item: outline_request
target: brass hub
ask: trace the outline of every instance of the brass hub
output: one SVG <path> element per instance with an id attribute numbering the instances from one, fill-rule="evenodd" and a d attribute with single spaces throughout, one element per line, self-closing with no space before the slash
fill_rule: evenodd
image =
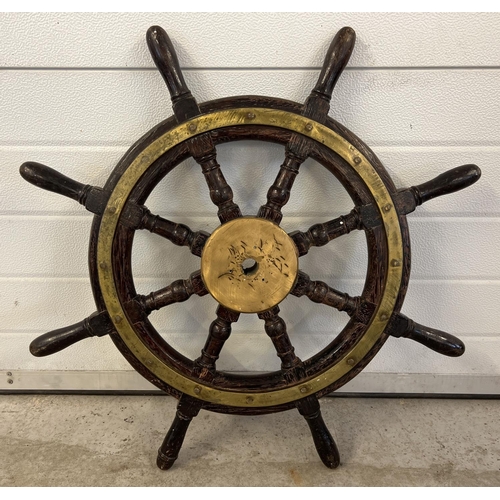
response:
<path id="1" fill-rule="evenodd" d="M 295 284 L 298 270 L 298 255 L 295 244 L 285 231 L 271 221 L 254 217 L 246 217 L 236 219 L 224 224 L 215 230 L 207 241 L 202 254 L 201 265 L 202 278 L 210 294 L 222 305 L 234 311 L 245 313 L 259 313 L 270 309 L 282 301 L 289 293 Z"/>

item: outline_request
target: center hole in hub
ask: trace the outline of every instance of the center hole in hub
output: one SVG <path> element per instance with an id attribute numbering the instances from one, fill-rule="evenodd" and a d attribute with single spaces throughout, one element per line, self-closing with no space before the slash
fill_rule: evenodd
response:
<path id="1" fill-rule="evenodd" d="M 258 266 L 257 262 L 253 259 L 251 258 L 247 258 L 241 264 L 243 272 L 246 275 L 253 274 L 251 273 L 255 272 Z"/>

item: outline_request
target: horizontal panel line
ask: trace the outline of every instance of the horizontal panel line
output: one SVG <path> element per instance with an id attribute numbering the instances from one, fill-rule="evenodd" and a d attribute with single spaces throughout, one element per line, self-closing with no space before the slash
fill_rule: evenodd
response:
<path id="1" fill-rule="evenodd" d="M 75 202 L 75 209 L 70 211 L 52 210 L 0 210 L 0 219 L 41 219 L 88 218 L 94 215 L 90 212 L 86 211 L 84 207 Z M 480 209 L 481 216 L 474 213 L 463 213 L 456 209 L 454 213 L 444 212 L 434 212 L 430 215 L 421 211 L 420 207 L 417 207 L 415 211 L 407 214 L 409 220 L 415 219 L 422 220 L 440 220 L 449 219 L 453 221 L 461 220 L 490 221 L 496 219 L 500 219 L 500 212 L 495 212 L 485 213 Z M 285 223 L 294 219 L 303 219 L 305 224 L 320 222 L 326 222 L 327 219 L 332 219 L 345 214 L 355 207 L 353 205 L 345 208 L 344 212 L 339 212 L 337 208 L 335 212 L 308 212 L 305 216 L 303 211 L 284 213 L 283 219 Z M 202 222 L 214 222 L 219 225 L 215 207 L 212 212 L 207 215 L 207 211 L 203 212 L 190 212 L 184 210 L 181 212 L 162 210 L 154 211 L 155 214 L 165 218 L 174 218 L 185 221 Z M 243 214 L 246 216 L 256 216 L 258 211 L 250 212 Z M 147 199 L 144 205 L 148 206 Z M 58 195 L 62 197 L 65 195 Z"/>
<path id="2" fill-rule="evenodd" d="M 32 211 L 18 211 L 0 210 L 0 219 L 21 219 L 25 220 L 32 219 L 61 219 L 65 218 L 69 219 L 76 218 L 93 218 L 93 213 L 86 211 L 84 207 L 75 202 L 76 210 L 71 212 L 53 211 L 40 211 L 36 213 Z M 155 214 L 165 218 L 173 220 L 176 222 L 180 220 L 184 221 L 193 220 L 194 225 L 197 218 L 207 220 L 211 217 L 216 225 L 214 225 L 214 229 L 220 224 L 216 214 L 216 210 L 214 210 L 214 214 L 211 216 L 203 215 L 199 213 L 188 213 L 190 212 L 175 213 L 155 212 Z M 328 215 L 319 215 L 316 217 L 332 217 L 329 213 Z M 256 212 L 252 214 L 244 214 L 256 216 Z M 193 228 L 191 229 L 195 230 L 198 228 Z M 147 233 L 147 229 L 143 232 Z"/>
<path id="3" fill-rule="evenodd" d="M 97 148 L 112 150 L 114 149 L 129 148 L 133 142 L 140 137 L 134 136 L 127 141 L 119 142 L 110 141 L 102 142 L 96 142 L 84 141 L 70 144 L 64 143 L 49 143 L 45 140 L 41 141 L 34 140 L 29 142 L 18 141 L 17 143 L 13 144 L 6 142 L 0 142 L 0 149 L 6 148 L 15 149 L 33 149 L 42 148 L 47 149 L 54 148 L 73 148 L 79 150 Z M 443 150 L 462 149 L 467 151 L 471 149 L 476 150 L 500 149 L 498 141 L 488 141 L 484 143 L 469 143 L 465 141 L 461 141 L 459 145 L 443 142 L 442 143 L 414 144 L 404 144 L 398 145 L 387 143 L 373 143 L 367 144 L 374 152 L 393 149 L 415 151 L 443 149 Z M 164 119 L 171 118 L 172 114 L 164 115 Z M 241 144 L 241 141 L 236 142 Z"/>
<path id="4" fill-rule="evenodd" d="M 79 212 L 85 213 L 85 208 L 78 209 L 78 204 L 74 203 L 77 208 L 74 212 L 50 211 L 40 211 L 36 213 L 32 211 L 18 211 L 0 210 L 0 219 L 17 219 L 42 218 L 46 219 L 55 218 L 69 218 L 87 217 L 78 213 Z M 455 216 L 448 213 L 433 213 L 432 216 L 424 215 L 417 207 L 417 211 L 407 215 L 411 220 L 416 219 L 420 220 L 429 219 L 437 220 L 448 219 L 460 219 L 475 220 L 482 219 L 487 220 L 500 219 L 500 212 L 495 212 L 478 217 L 473 214 L 469 214 L 457 213 Z M 192 219 L 194 225 L 197 218 L 207 220 L 210 216 L 194 213 L 184 212 L 180 213 L 164 212 L 159 211 L 154 214 L 174 221 Z M 305 216 L 302 214 L 284 214 L 284 221 L 286 226 L 287 220 L 302 218 L 307 221 L 306 225 L 312 223 L 312 219 L 318 219 L 318 223 L 337 217 L 333 213 L 323 214 L 316 214 Z M 214 222 L 218 227 L 219 223 L 216 214 L 212 216 Z M 256 213 L 246 213 L 245 216 L 256 216 Z M 90 211 L 88 217 L 92 217 Z M 346 213 L 350 210 L 346 208 Z M 337 215 L 346 215 L 340 213 Z"/>
<path id="5" fill-rule="evenodd" d="M 483 213 L 480 217 L 473 214 L 469 215 L 452 215 L 448 214 L 444 215 L 418 215 L 418 212 L 408 214 L 408 220 L 414 218 L 418 218 L 419 221 L 426 221 L 437 220 L 441 221 L 445 220 L 458 221 L 462 220 L 465 221 L 489 221 L 497 219 L 500 221 L 500 216 L 493 214 L 490 216 L 485 216 Z M 329 212 L 329 214 L 308 215 L 298 214 L 284 214 L 283 220 L 294 218 L 300 218 L 308 222 L 316 217 L 323 217 L 321 218 L 330 217 L 334 218 L 337 216 Z M 352 235 L 357 233 L 348 233 Z M 338 214 L 342 216 L 346 214 Z M 420 207 L 417 207 L 417 212 Z"/>
<path id="6" fill-rule="evenodd" d="M 193 265 L 193 269 L 184 275 L 178 275 L 172 278 L 160 274 L 155 276 L 149 275 L 134 276 L 135 283 L 142 281 L 149 281 L 160 280 L 164 281 L 166 286 L 172 281 L 180 279 L 187 279 L 190 273 L 200 268 Z M 454 278 L 443 278 L 442 282 L 459 282 L 463 283 L 476 282 L 496 282 L 500 280 L 500 275 L 486 277 L 470 276 L 462 276 Z M 364 283 L 365 279 L 362 275 L 352 278 L 345 278 L 338 276 L 325 276 L 317 274 L 310 274 L 312 280 L 316 280 L 324 281 L 333 286 L 328 280 L 358 282 Z M 33 278 L 33 275 L 13 274 L 6 274 L 0 274 L 0 280 L 7 279 L 18 279 L 22 281 Z M 411 278 L 410 282 L 413 284 L 416 280 L 427 283 L 434 281 L 441 281 L 430 277 L 422 277 L 418 278 Z M 35 278 L 50 280 L 52 276 L 37 275 Z M 84 276 L 69 276 L 66 278 L 58 277 L 62 279 L 68 280 L 72 278 L 80 279 Z M 307 273 L 310 273 L 307 268 L 300 269 Z"/>
<path id="7" fill-rule="evenodd" d="M 484 146 L 480 145 L 474 146 L 465 146 L 462 144 L 457 145 L 440 145 L 418 146 L 403 146 L 397 145 L 389 146 L 391 145 L 381 146 L 376 149 L 385 151 L 398 150 L 418 151 L 419 152 L 427 150 L 433 151 L 436 150 L 448 151 L 449 150 L 462 150 L 468 152 L 473 149 L 474 153 L 476 149 L 479 152 L 486 149 L 489 150 L 500 150 L 500 146 L 490 146 L 492 145 Z M 374 145 L 370 147 L 374 150 Z"/>
<path id="8" fill-rule="evenodd" d="M 84 151 L 93 150 L 97 152 L 105 151 L 114 152 L 124 152 L 129 148 L 130 144 L 104 145 L 97 143 L 93 145 L 63 144 L 52 144 L 44 143 L 43 145 L 31 144 L 4 144 L 0 145 L 0 151 L 13 152 L 29 150 L 42 151 L 59 150 L 59 149 L 75 151 Z M 369 145 L 376 152 L 417 152 L 433 152 L 438 151 L 449 152 L 447 151 L 455 152 L 459 151 L 479 153 L 486 151 L 500 151 L 500 145 L 476 145 L 464 146 L 462 143 L 458 145 L 416 145 L 412 146 L 398 145 L 387 145 L 379 146 Z"/>
<path id="9" fill-rule="evenodd" d="M 40 219 L 53 221 L 56 220 L 91 220 L 94 215 L 91 213 L 79 215 L 75 215 L 60 213 L 55 214 L 50 212 L 40 214 L 4 212 L 0 211 L 0 220 L 30 220 L 39 221 Z M 500 222 L 500 216 L 496 213 L 486 216 L 485 215 L 477 216 L 473 214 L 452 216 L 448 214 L 444 215 L 418 215 L 418 212 L 409 214 L 409 220 L 416 220 L 425 222 L 434 221 L 445 222 L 449 221 L 458 222 L 487 222 L 496 221 Z M 195 223 L 197 218 L 200 221 L 206 221 L 211 218 L 219 225 L 215 214 L 211 216 L 196 214 L 189 215 L 184 212 L 178 215 L 171 213 L 157 212 L 157 215 L 169 218 L 176 218 L 183 221 L 190 219 Z M 338 217 L 331 213 L 329 214 L 306 215 L 298 214 L 284 214 L 284 221 L 292 219 L 302 219 L 305 225 L 315 222 L 315 219 L 324 219 Z"/>
<path id="10" fill-rule="evenodd" d="M 81 146 L 77 145 L 62 145 L 58 144 L 50 145 L 52 144 L 36 145 L 11 145 L 5 144 L 0 146 L 0 150 L 10 151 L 11 150 L 16 151 L 20 150 L 21 151 L 29 149 L 33 149 L 38 151 L 42 151 L 54 149 L 68 149 L 78 151 L 92 149 L 96 151 L 119 151 L 128 146 L 114 145 L 101 145 L 89 146 L 85 145 Z"/>
<path id="11" fill-rule="evenodd" d="M 89 67 L 67 66 L 7 66 L 0 67 L 0 71 L 66 71 L 123 72 L 158 71 L 156 67 L 152 66 L 115 66 Z M 376 71 L 459 71 L 500 70 L 500 66 L 496 65 L 479 65 L 451 66 L 423 66 L 352 66 L 348 67 L 343 71 L 361 71 L 365 72 Z M 320 71 L 321 66 L 254 66 L 228 67 L 208 66 L 192 67 L 181 67 L 181 71 L 205 71 L 216 72 L 239 71 L 253 71 L 257 72 L 264 71 Z"/>
<path id="12" fill-rule="evenodd" d="M 350 384 L 327 396 L 390 397 L 417 397 L 480 398 L 495 398 L 498 394 L 498 383 L 500 379 L 499 375 L 477 374 L 425 374 L 361 373 Z M 14 385 L 9 385 L 5 382 L 0 388 L 3 393 L 10 394 L 22 393 L 78 394 L 130 394 L 148 392 L 162 394 L 160 390 L 153 386 L 134 371 L 123 371 L 109 372 L 97 371 L 93 372 L 60 370 L 46 371 L 13 370 L 15 379 Z"/>
<path id="13" fill-rule="evenodd" d="M 77 219 L 86 220 L 91 220 L 93 216 L 90 212 L 87 214 L 83 213 L 82 215 L 35 215 L 31 214 L 21 215 L 0 215 L 0 220 L 4 219 L 5 220 L 13 219 L 32 220 L 48 219 L 55 220 L 59 219 L 62 220 L 73 220 Z"/>
<path id="14" fill-rule="evenodd" d="M 453 334 L 459 337 L 464 343 L 471 342 L 478 342 L 495 340 L 500 343 L 500 336 L 496 333 L 487 334 L 481 333 L 475 334 L 471 332 L 464 334 L 453 332 Z M 68 322 L 65 324 L 56 325 L 52 328 L 27 330 L 0 330 L 0 336 L 5 335 L 42 335 L 48 332 L 65 326 L 69 326 L 72 323 Z M 157 330 L 160 335 L 184 337 L 187 335 L 193 335 L 193 338 L 198 337 L 202 337 L 206 333 L 195 334 L 191 331 Z M 241 336 L 246 335 L 267 338 L 264 330 L 255 330 L 243 329 L 240 331 L 234 330 L 232 336 Z M 314 336 L 322 337 L 331 335 L 337 331 L 327 330 L 321 331 L 315 330 Z M 306 334 L 309 339 L 311 334 L 306 331 L 299 332 L 303 338 Z M 207 321 L 212 321 L 212 318 L 207 318 Z M 404 341 L 409 339 L 400 339 Z"/>
<path id="15" fill-rule="evenodd" d="M 118 142 L 108 141 L 104 143 L 96 143 L 83 141 L 79 143 L 74 143 L 71 147 L 83 149 L 96 147 L 99 148 L 129 148 L 133 142 L 137 140 L 140 136 L 134 136 L 127 142 Z M 15 144 L 10 144 L 6 142 L 0 142 L 0 148 L 4 147 L 21 149 L 22 148 L 64 148 L 68 146 L 63 143 L 49 143 L 45 141 L 38 141 L 24 142 L 20 141 Z M 165 118 L 173 115 L 166 115 Z"/>
<path id="16" fill-rule="evenodd" d="M 468 286 L 472 286 L 476 285 L 481 286 L 495 285 L 500 286 L 500 277 L 498 278 L 487 278 L 483 279 L 471 278 L 445 278 L 441 279 L 431 278 L 411 278 L 411 285 L 448 284 L 458 285 L 463 284 Z M 18 275 L 0 275 L 0 282 L 10 283 L 15 282 L 52 282 L 56 283 L 61 282 L 75 282 L 79 283 L 86 282 L 90 283 L 88 276 L 54 276 L 32 275 L 28 276 Z M 154 281 L 163 281 L 172 280 L 165 283 L 167 284 L 175 280 L 180 279 L 177 275 L 173 276 L 163 276 L 138 276 L 133 278 L 136 284 Z M 349 284 L 363 284 L 366 280 L 360 277 L 358 278 L 338 277 L 332 276 L 341 282 Z M 316 280 L 327 280 L 333 278 L 330 276 L 310 275 L 311 279 Z"/>
<path id="17" fill-rule="evenodd" d="M 389 397 L 394 395 L 401 396 L 433 397 L 445 395 L 449 397 L 473 397 L 485 396 L 489 398 L 497 396 L 500 376 L 495 374 L 416 373 L 366 372 L 359 375 L 334 394 L 340 398 L 344 392 L 348 395 Z M 148 382 L 132 369 L 111 371 L 97 370 L 13 370 L 13 384 L 8 384 L 6 377 L 0 385 L 0 390 L 7 394 L 40 392 L 81 394 L 82 393 L 104 394 L 129 393 L 150 391 L 161 394 L 160 390 Z M 242 373 L 257 373 L 256 370 Z"/>

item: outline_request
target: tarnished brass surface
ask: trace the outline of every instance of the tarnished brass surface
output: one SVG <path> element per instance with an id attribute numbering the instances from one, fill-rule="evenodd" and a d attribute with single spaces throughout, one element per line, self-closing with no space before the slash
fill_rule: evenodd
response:
<path id="1" fill-rule="evenodd" d="M 277 225 L 270 221 L 254 217 L 246 217 L 233 220 L 224 224 L 214 231 L 204 246 L 201 262 L 201 271 L 203 280 L 209 292 L 219 303 L 232 310 L 245 313 L 259 313 L 270 309 L 281 302 L 290 292 L 295 283 L 298 269 L 298 253 L 292 239 Z"/>
<path id="2" fill-rule="evenodd" d="M 302 116 L 288 112 L 264 108 L 238 108 L 205 114 L 177 126 L 157 139 L 142 151 L 138 155 L 117 183 L 109 199 L 107 208 L 102 217 L 97 244 L 98 274 L 103 298 L 115 328 L 133 355 L 157 377 L 178 390 L 211 403 L 243 407 L 260 407 L 277 405 L 301 399 L 330 385 L 354 368 L 371 349 L 383 333 L 395 306 L 401 284 L 402 266 L 388 266 L 384 290 L 379 306 L 362 339 L 337 363 L 316 377 L 287 388 L 262 392 L 252 392 L 252 398 L 247 397 L 249 393 L 218 389 L 182 375 L 160 360 L 143 342 L 128 321 L 115 321 L 116 316 L 126 318 L 115 285 L 113 271 L 112 243 L 118 221 L 128 196 L 139 179 L 154 161 L 174 146 L 191 137 L 217 128 L 247 124 L 275 126 L 297 132 L 318 141 L 338 154 L 358 173 L 372 194 L 382 219 L 387 240 L 388 262 L 394 260 L 403 261 L 403 248 L 401 231 L 393 200 L 383 181 L 368 160 L 349 142 L 327 127 Z M 201 389 L 195 393 L 195 386 Z"/>

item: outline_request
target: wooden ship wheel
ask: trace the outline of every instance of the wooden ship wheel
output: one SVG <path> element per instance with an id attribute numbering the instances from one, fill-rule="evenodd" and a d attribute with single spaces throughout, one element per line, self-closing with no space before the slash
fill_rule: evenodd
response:
<path id="1" fill-rule="evenodd" d="M 88 337 L 109 335 L 123 356 L 148 381 L 179 400 L 176 416 L 158 452 L 157 464 L 160 469 L 169 469 L 176 459 L 191 420 L 202 410 L 251 416 L 296 408 L 308 423 L 321 461 L 331 469 L 340 464 L 338 449 L 323 420 L 318 400 L 353 379 L 375 356 L 389 336 L 410 338 L 447 357 L 462 355 L 465 345 L 453 335 L 417 324 L 400 312 L 410 276 L 410 241 L 406 215 L 431 198 L 463 189 L 479 179 L 481 170 L 473 164 L 452 169 L 423 184 L 398 190 L 375 154 L 349 130 L 328 116 L 331 94 L 354 48 L 355 34 L 351 28 L 343 28 L 333 37 L 317 82 L 304 104 L 276 98 L 257 96 L 230 97 L 198 104 L 185 83 L 172 43 L 163 28 L 154 26 L 147 31 L 147 45 L 170 93 L 175 114 L 150 130 L 127 151 L 102 188 L 82 184 L 36 162 L 23 163 L 20 174 L 33 185 L 70 197 L 95 214 L 90 236 L 89 255 L 90 276 L 97 310 L 81 322 L 37 337 L 29 347 L 34 356 L 48 356 Z M 276 143 L 284 146 L 285 158 L 257 214 L 243 215 L 216 159 L 216 145 L 248 139 Z M 200 165 L 221 224 L 211 235 L 150 213 L 145 204 L 150 193 L 169 172 L 190 156 Z M 354 202 L 353 211 L 327 222 L 315 224 L 306 231 L 285 232 L 280 226 L 282 212 L 302 163 L 310 157 L 336 176 Z M 301 269 L 299 258 L 315 248 L 358 229 L 365 232 L 368 254 L 368 268 L 361 296 L 351 296 L 309 276 Z M 147 295 L 136 293 L 131 265 L 134 233 L 144 229 L 183 247 L 202 259 L 198 270 Z M 218 303 L 205 345 L 196 359 L 189 359 L 177 351 L 155 329 L 147 317 L 153 311 L 194 296 L 212 295 Z M 308 359 L 300 359 L 295 353 L 278 305 L 290 294 L 345 312 L 347 324 L 324 348 Z M 282 365 L 280 370 L 269 373 L 238 374 L 218 370 L 216 362 L 241 313 L 257 313 Z"/>

